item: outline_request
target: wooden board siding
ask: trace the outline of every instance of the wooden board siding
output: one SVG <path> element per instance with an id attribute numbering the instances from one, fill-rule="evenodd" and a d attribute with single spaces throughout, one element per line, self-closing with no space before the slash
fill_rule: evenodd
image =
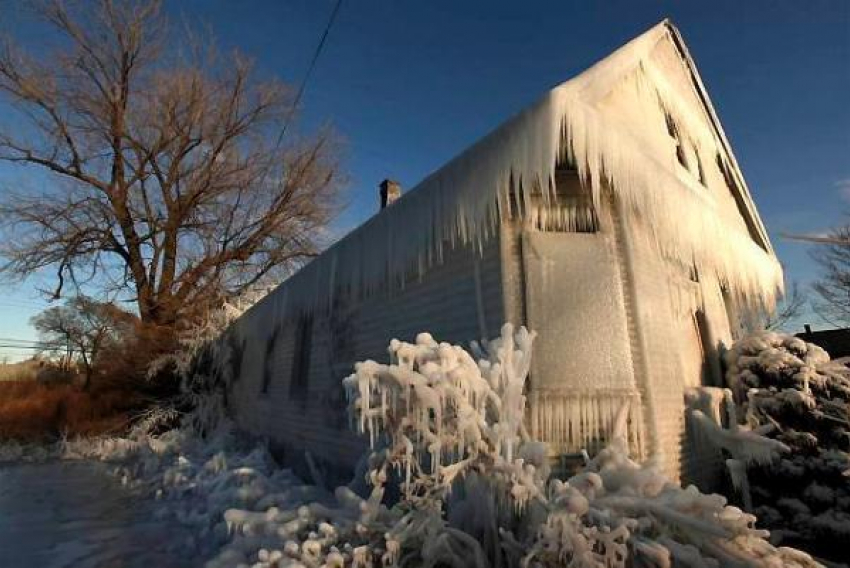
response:
<path id="1" fill-rule="evenodd" d="M 730 318 L 734 317 L 717 281 L 695 282 L 690 275 L 661 256 L 639 222 L 630 217 L 628 223 L 607 209 L 600 212 L 602 227 L 599 233 L 551 233 L 531 231 L 506 223 L 480 254 L 467 247 L 447 252 L 443 263 L 398 288 L 352 303 L 338 296 L 331 307 L 312 314 L 308 326 L 301 313 L 283 313 L 284 284 L 234 324 L 235 343 L 243 346 L 238 375 L 229 397 L 231 410 L 241 428 L 269 438 L 291 464 L 302 461 L 306 450 L 332 471 L 350 471 L 365 448 L 365 439 L 350 432 L 341 380 L 352 372 L 354 362 L 365 359 L 388 360 L 387 345 L 391 338 L 413 341 L 418 332 L 429 331 L 437 340 L 466 344 L 469 340 L 496 336 L 503 321 L 529 325 L 545 336 L 539 340 L 530 385 L 530 402 L 543 385 L 581 394 L 603 387 L 621 398 L 635 391 L 643 421 L 635 426 L 643 456 L 660 449 L 667 474 L 707 489 L 715 487 L 723 472 L 715 454 L 697 446 L 685 427 L 684 387 L 721 382 L 719 364 L 707 372 L 695 357 L 707 352 L 704 343 L 721 348 L 731 342 Z M 558 308 L 574 313 L 575 320 L 566 322 L 572 331 L 565 336 L 550 325 L 547 313 Z M 579 347 L 582 332 L 609 350 L 593 353 Z M 694 313 L 682 311 L 690 304 L 702 310 L 702 329 L 694 328 Z M 570 358 L 566 371 L 551 355 Z M 543 249 L 536 259 L 532 253 L 535 245 Z M 558 286 L 541 286 L 545 280 Z M 598 449 L 599 439 L 588 449 Z"/>
<path id="2" fill-rule="evenodd" d="M 676 333 L 675 318 L 672 299 L 673 294 L 668 267 L 648 239 L 639 233 L 643 228 L 632 221 L 626 228 L 625 253 L 631 257 L 631 277 L 635 281 L 632 296 L 637 327 L 642 337 L 642 355 L 649 376 L 640 377 L 639 386 L 646 411 L 647 434 L 651 439 L 648 445 L 653 450 L 662 454 L 664 471 L 674 479 L 678 479 L 680 474 L 680 443 L 684 428 L 683 380 L 681 362 L 677 351 L 682 338 Z"/>
<path id="3" fill-rule="evenodd" d="M 370 359 L 388 361 L 387 346 L 392 337 L 412 342 L 419 332 L 428 331 L 439 341 L 466 344 L 472 340 L 497 335 L 504 318 L 499 238 L 492 238 L 480 254 L 467 247 L 447 252 L 444 262 L 428 271 L 423 277 L 409 280 L 403 288 L 377 294 L 358 302 L 336 301 L 332 308 L 312 314 L 309 359 L 301 366 L 306 368 L 306 379 L 293 386 L 293 366 L 298 361 L 297 347 L 305 343 L 299 336 L 300 316 L 279 312 L 275 297 L 283 294 L 284 284 L 238 322 L 235 328 L 246 340 L 246 349 L 240 377 L 235 383 L 229 398 L 233 413 L 239 425 L 250 432 L 267 437 L 292 461 L 298 461 L 308 449 L 317 460 L 340 470 L 351 469 L 364 450 L 365 440 L 350 431 L 346 413 L 346 402 L 341 380 L 352 372 L 355 361 Z M 276 340 L 273 348 L 267 347 L 272 337 Z"/>

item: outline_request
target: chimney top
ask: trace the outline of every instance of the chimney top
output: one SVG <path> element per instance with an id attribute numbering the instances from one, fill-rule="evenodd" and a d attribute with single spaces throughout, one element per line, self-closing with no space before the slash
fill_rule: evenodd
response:
<path id="1" fill-rule="evenodd" d="M 398 181 L 386 179 L 379 184 L 380 192 L 380 208 L 383 209 L 390 205 L 401 196 L 401 187 Z"/>

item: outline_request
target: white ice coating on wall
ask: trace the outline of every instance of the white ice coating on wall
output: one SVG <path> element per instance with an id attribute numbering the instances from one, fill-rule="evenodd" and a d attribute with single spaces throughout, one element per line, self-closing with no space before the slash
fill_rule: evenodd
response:
<path id="1" fill-rule="evenodd" d="M 290 279 L 275 295 L 283 295 L 284 309 L 329 303 L 337 293 L 361 297 L 389 284 L 398 285 L 441 260 L 444 247 L 463 244 L 479 246 L 497 232 L 499 223 L 513 214 L 542 215 L 531 196 L 540 194 L 544 204 L 555 199 L 552 183 L 557 163 L 570 162 L 590 189 L 597 209 L 609 187 L 625 212 L 648 230 L 632 232 L 627 238 L 650 238 L 661 254 L 723 284 L 733 294 L 754 303 L 771 306 L 782 287 L 782 274 L 718 122 L 675 28 L 665 20 L 585 72 L 549 92 L 540 101 L 502 125 L 340 241 Z M 753 242 L 717 163 L 733 174 L 742 202 L 764 248 Z M 676 159 L 676 141 L 666 129 L 669 114 L 691 171 L 685 170 Z M 560 207 L 557 212 L 574 225 L 576 221 Z"/>
<path id="2" fill-rule="evenodd" d="M 262 301 L 277 319 L 295 316 L 297 311 L 332 306 L 337 296 L 354 301 L 406 283 L 441 262 L 446 247 L 470 246 L 481 251 L 485 242 L 497 235 L 504 220 L 521 220 L 527 229 L 583 230 L 596 225 L 595 213 L 615 205 L 622 223 L 626 252 L 647 248 L 631 241 L 643 240 L 683 276 L 696 275 L 696 286 L 670 287 L 675 313 L 692 315 L 707 293 L 715 294 L 720 286 L 741 305 L 771 308 L 782 287 L 782 273 L 731 150 L 694 67 L 674 26 L 664 21 L 575 78 L 551 90 L 535 104 L 510 119 L 320 255 Z M 537 435 L 565 452 L 598 444 L 609 431 L 614 400 L 603 393 L 581 399 L 566 394 L 545 404 L 531 404 Z M 574 167 L 591 196 L 593 209 L 585 202 L 560 202 L 554 182 L 558 166 L 565 164 Z M 643 407 L 649 408 L 645 434 L 635 414 L 630 440 L 636 453 L 655 453 L 658 438 L 651 397 L 632 401 L 636 413 Z M 263 316 L 243 318 L 249 326 L 267 326 Z M 601 234 L 612 229 L 599 224 Z"/>

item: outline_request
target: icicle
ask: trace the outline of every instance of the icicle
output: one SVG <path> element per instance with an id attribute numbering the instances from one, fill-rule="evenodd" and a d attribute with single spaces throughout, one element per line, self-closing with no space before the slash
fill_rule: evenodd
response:
<path id="1" fill-rule="evenodd" d="M 539 390 L 531 392 L 531 398 L 535 401 L 532 412 L 532 422 L 535 426 L 534 437 L 549 444 L 552 452 L 559 453 L 571 453 L 586 449 L 595 451 L 608 442 L 612 425 L 619 410 L 625 403 L 629 403 L 626 438 L 633 456 L 643 456 L 643 443 L 642 418 L 640 412 L 640 397 L 636 390 L 628 389 L 564 390 Z"/>

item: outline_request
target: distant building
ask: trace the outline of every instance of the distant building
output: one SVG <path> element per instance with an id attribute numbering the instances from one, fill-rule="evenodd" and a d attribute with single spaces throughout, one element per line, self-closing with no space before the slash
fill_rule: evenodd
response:
<path id="1" fill-rule="evenodd" d="M 717 348 L 740 332 L 747 313 L 772 305 L 782 281 L 781 269 L 730 146 L 696 68 L 676 28 L 665 20 L 567 83 L 559 85 L 403 195 L 395 182 L 382 183 L 381 203 L 387 206 L 303 268 L 240 318 L 226 334 L 232 379 L 228 396 L 230 408 L 242 428 L 267 436 L 293 459 L 308 453 L 319 463 L 350 469 L 364 449 L 364 440 L 349 431 L 341 379 L 352 372 L 353 362 L 365 359 L 387 360 L 386 346 L 391 338 L 412 340 L 419 331 L 430 331 L 438 340 L 460 343 L 497 334 L 503 321 L 526 325 L 539 333 L 530 380 L 528 426 L 530 434 L 549 443 L 553 457 L 586 448 L 593 453 L 605 442 L 615 413 L 624 401 L 631 401 L 630 442 L 636 455 L 660 455 L 669 474 L 698 479 L 705 460 L 687 443 L 683 402 L 685 389 L 722 383 Z"/>
<path id="2" fill-rule="evenodd" d="M 850 329 L 844 328 L 812 331 L 810 326 L 806 324 L 804 332 L 796 334 L 797 337 L 807 342 L 815 344 L 827 351 L 832 359 L 836 359 L 846 357 L 850 357 Z"/>

